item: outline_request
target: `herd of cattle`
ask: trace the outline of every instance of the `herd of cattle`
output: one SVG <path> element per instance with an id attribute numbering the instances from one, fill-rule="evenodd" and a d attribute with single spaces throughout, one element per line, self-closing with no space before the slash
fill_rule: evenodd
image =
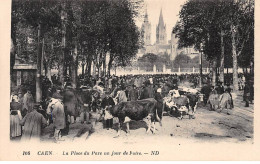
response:
<path id="1" fill-rule="evenodd" d="M 115 105 L 104 109 L 97 110 L 96 113 L 99 113 L 101 119 L 97 119 L 98 122 L 103 118 L 105 113 L 104 110 L 107 110 L 113 117 L 117 117 L 119 121 L 118 126 L 118 132 L 117 136 L 119 136 L 123 123 L 127 123 L 127 133 L 129 133 L 129 121 L 125 120 L 133 120 L 137 121 L 144 120 L 147 125 L 147 133 L 151 131 L 154 133 L 155 131 L 155 122 L 159 122 L 162 127 L 162 120 L 163 112 L 173 117 L 177 117 L 181 119 L 186 115 L 191 119 L 195 118 L 194 114 L 195 114 L 198 102 L 202 100 L 202 95 L 198 90 L 182 87 L 177 90 L 170 90 L 167 96 L 163 98 L 163 105 L 158 105 L 158 102 L 153 98 L 146 99 L 134 101 L 129 101 L 117 103 L 115 100 Z M 64 123 L 63 121 L 66 121 L 65 118 L 64 106 L 61 100 L 52 98 L 47 102 L 46 117 L 49 121 L 54 123 L 56 125 Z M 231 104 L 231 97 L 229 93 L 225 93 L 221 95 L 219 95 L 213 90 L 208 98 L 208 102 L 210 105 L 211 110 L 217 110 L 219 107 L 221 112 L 225 107 L 226 109 L 230 108 Z M 153 124 L 153 131 L 151 128 Z M 90 116 L 91 118 L 91 111 Z"/>

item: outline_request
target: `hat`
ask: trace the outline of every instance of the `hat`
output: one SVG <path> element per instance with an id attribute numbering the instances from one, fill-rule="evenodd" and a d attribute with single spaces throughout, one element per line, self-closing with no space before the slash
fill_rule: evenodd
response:
<path id="1" fill-rule="evenodd" d="M 99 82 L 98 85 L 100 86 L 104 86 L 104 83 L 103 82 Z"/>
<path id="2" fill-rule="evenodd" d="M 35 103 L 33 107 L 33 109 L 37 109 L 35 110 L 40 109 L 38 108 L 42 105 L 39 103 Z"/>

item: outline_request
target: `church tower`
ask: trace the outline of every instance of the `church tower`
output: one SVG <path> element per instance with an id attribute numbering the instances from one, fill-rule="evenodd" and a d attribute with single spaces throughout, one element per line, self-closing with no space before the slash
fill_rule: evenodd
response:
<path id="1" fill-rule="evenodd" d="M 156 30 L 156 44 L 167 44 L 167 40 L 166 29 L 166 24 L 164 24 L 163 16 L 162 14 L 162 10 L 161 8 L 160 17 L 159 15 L 159 20 Z"/>
<path id="2" fill-rule="evenodd" d="M 144 46 L 151 45 L 151 24 L 148 19 L 147 9 L 146 8 L 145 18 L 144 16 L 144 21 L 141 28 L 141 34 L 142 40 L 144 44 Z"/>

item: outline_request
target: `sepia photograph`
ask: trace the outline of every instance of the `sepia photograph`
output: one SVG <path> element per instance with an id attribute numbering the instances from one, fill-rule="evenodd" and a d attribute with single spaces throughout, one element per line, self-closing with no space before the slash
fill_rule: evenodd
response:
<path id="1" fill-rule="evenodd" d="M 255 0 L 9 0 L 10 32 L 10 47 L 6 47 L 10 53 L 5 55 L 9 63 L 5 63 L 9 77 L 8 82 L 8 104 L 1 114 L 8 123 L 3 126 L 8 135 L 8 140 L 10 151 L 19 147 L 15 152 L 15 157 L 0 156 L 0 160 L 16 158 L 30 160 L 30 156 L 36 160 L 64 159 L 64 156 L 78 160 L 115 160 L 184 160 L 197 159 L 219 160 L 240 159 L 239 154 L 244 150 L 252 150 L 256 147 L 255 116 L 255 79 L 256 75 L 255 62 Z M 201 149 L 210 156 L 198 155 Z M 244 154 L 249 161 L 251 155 Z M 226 149 L 227 144 L 235 145 Z M 256 151 L 251 157 L 257 158 Z M 177 153 L 184 155 L 178 157 Z M 218 153 L 225 154 L 221 157 Z"/>

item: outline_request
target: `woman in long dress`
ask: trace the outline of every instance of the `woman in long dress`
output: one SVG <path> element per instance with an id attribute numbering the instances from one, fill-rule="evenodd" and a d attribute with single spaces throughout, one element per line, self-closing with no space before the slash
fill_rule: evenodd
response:
<path id="1" fill-rule="evenodd" d="M 16 95 L 12 97 L 14 98 L 13 99 L 11 103 L 10 104 L 10 137 L 13 138 L 20 136 L 21 136 L 22 132 L 22 128 L 20 124 L 19 124 L 22 119 L 21 111 L 22 107 L 22 103 L 21 105 L 18 101 L 18 96 Z"/>

